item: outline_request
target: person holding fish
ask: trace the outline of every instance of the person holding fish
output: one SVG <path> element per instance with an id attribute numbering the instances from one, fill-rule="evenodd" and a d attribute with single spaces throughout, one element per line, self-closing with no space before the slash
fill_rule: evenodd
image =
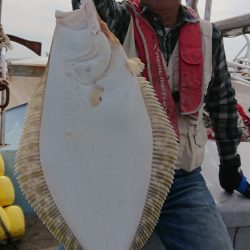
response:
<path id="1" fill-rule="evenodd" d="M 213 127 L 220 159 L 219 174 L 220 186 L 229 193 L 233 193 L 235 189 L 250 199 L 250 186 L 242 172 L 240 157 L 237 153 L 237 147 L 240 140 L 241 134 L 237 127 L 237 114 L 235 94 L 227 67 L 223 43 L 220 31 L 212 24 L 204 20 L 200 20 L 194 11 L 183 6 L 179 0 L 134 0 L 119 2 L 112 0 L 94 0 L 99 15 L 107 24 L 110 30 L 115 34 L 122 44 L 129 57 L 139 57 L 145 65 L 143 76 L 150 81 L 154 88 L 160 101 L 171 121 L 179 140 L 180 147 L 174 181 L 169 194 L 163 206 L 159 220 L 155 230 L 166 249 L 174 250 L 189 249 L 213 249 L 228 250 L 233 248 L 225 226 L 212 197 L 201 174 L 201 167 L 204 156 L 205 144 L 207 136 L 202 120 L 203 107 L 209 114 Z M 72 0 L 73 9 L 79 8 L 81 0 Z"/>

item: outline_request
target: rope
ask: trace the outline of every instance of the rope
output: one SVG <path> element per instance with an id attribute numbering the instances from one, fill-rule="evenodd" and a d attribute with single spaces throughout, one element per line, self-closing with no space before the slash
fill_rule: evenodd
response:
<path id="1" fill-rule="evenodd" d="M 0 226 L 3 230 L 7 238 L 7 240 L 10 240 L 11 238 L 10 232 L 9 231 L 3 220 L 1 216 L 0 217 Z"/>
<path id="2" fill-rule="evenodd" d="M 3 250 L 18 250 L 18 246 L 17 248 L 16 244 L 10 244 L 12 245 L 5 243 L 1 243 L 0 241 L 0 249 Z"/>
<path id="3" fill-rule="evenodd" d="M 7 240 L 7 242 L 0 242 L 0 249 L 3 250 L 18 250 L 18 248 L 16 244 L 14 243 L 10 233 L 1 216 L 0 217 L 0 226 L 4 232 L 6 236 Z"/>
<path id="4" fill-rule="evenodd" d="M 5 34 L 2 26 L 0 23 L 0 48 L 5 47 L 11 49 L 11 45 L 9 37 L 6 35 Z"/>
<path id="5" fill-rule="evenodd" d="M 8 106 L 10 98 L 9 82 L 10 81 L 8 81 L 4 79 L 0 78 L 0 93 L 3 92 L 2 95 L 4 92 L 4 99 L 3 99 L 1 104 L 0 105 L 0 109 L 2 110 L 6 108 Z"/>

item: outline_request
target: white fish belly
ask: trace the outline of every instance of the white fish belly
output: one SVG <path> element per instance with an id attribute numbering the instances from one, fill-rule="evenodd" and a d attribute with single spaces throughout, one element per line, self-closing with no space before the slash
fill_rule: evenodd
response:
<path id="1" fill-rule="evenodd" d="M 77 239 L 86 250 L 128 250 L 132 242 L 143 211 L 150 179 L 152 158 L 153 141 L 150 122 L 137 80 L 129 74 L 125 66 L 117 61 L 115 69 L 101 81 L 103 82 L 112 80 L 117 83 L 115 88 L 109 87 L 105 89 L 99 106 L 91 106 L 89 98 L 92 87 L 75 81 L 65 74 L 61 65 L 59 52 L 56 48 L 57 41 L 55 36 L 51 54 L 49 70 L 45 93 L 40 134 L 40 158 L 48 188 L 61 214 Z"/>

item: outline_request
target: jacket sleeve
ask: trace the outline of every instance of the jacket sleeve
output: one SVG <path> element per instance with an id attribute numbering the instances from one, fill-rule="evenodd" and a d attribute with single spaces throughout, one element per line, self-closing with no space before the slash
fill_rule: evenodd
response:
<path id="1" fill-rule="evenodd" d="M 97 9 L 98 13 L 102 19 L 102 20 L 106 22 L 109 28 L 116 36 L 120 41 L 122 44 L 124 40 L 126 35 L 130 20 L 130 14 L 126 6 L 125 2 L 117 2 L 114 0 L 94 0 L 95 5 Z M 80 7 L 80 0 L 72 0 L 72 6 L 74 10 Z"/>
<path id="2" fill-rule="evenodd" d="M 228 70 L 227 65 L 223 42 L 222 36 L 220 31 L 213 25 L 213 35 L 212 48 L 213 58 L 212 56 L 213 69 L 211 82 L 209 84 L 207 94 L 205 98 L 205 109 L 208 111 L 215 134 L 215 138 L 220 158 L 221 161 L 226 160 L 235 159 L 237 155 L 237 147 L 240 141 L 241 133 L 237 126 L 238 116 L 236 106 L 237 102 L 235 98 L 235 91 L 232 86 L 230 74 Z"/>

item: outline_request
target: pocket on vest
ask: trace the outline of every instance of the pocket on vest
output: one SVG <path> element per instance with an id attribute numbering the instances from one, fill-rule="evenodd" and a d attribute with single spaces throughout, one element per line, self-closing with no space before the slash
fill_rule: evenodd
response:
<path id="1" fill-rule="evenodd" d="M 187 171 L 191 171 L 197 167 L 201 166 L 202 163 L 204 158 L 205 148 L 204 146 L 206 142 L 207 138 L 206 131 L 204 127 L 203 126 L 199 126 L 189 125 L 188 128 L 188 132 L 183 132 L 179 135 L 181 135 L 180 142 L 180 148 L 179 157 L 178 161 L 177 168 L 181 168 Z"/>
<path id="2" fill-rule="evenodd" d="M 192 95 L 196 95 L 196 92 L 200 93 L 200 91 L 203 75 L 203 56 L 200 49 L 193 48 L 189 48 L 191 49 L 189 50 L 180 49 L 179 68 L 180 73 L 181 71 L 180 78 L 181 86 L 180 86 L 182 91 L 186 92 Z"/>
<path id="3" fill-rule="evenodd" d="M 180 49 L 180 56 L 183 61 L 188 64 L 195 64 L 193 65 L 201 64 L 203 61 L 203 57 L 200 49 L 196 48 L 191 48 L 188 50 Z"/>
<path id="4" fill-rule="evenodd" d="M 202 163 L 204 158 L 205 148 L 204 146 L 207 140 L 207 137 L 206 130 L 203 126 L 201 127 L 197 127 L 196 130 L 196 134 L 194 136 L 195 148 L 196 162 L 196 166 L 201 166 Z"/>

